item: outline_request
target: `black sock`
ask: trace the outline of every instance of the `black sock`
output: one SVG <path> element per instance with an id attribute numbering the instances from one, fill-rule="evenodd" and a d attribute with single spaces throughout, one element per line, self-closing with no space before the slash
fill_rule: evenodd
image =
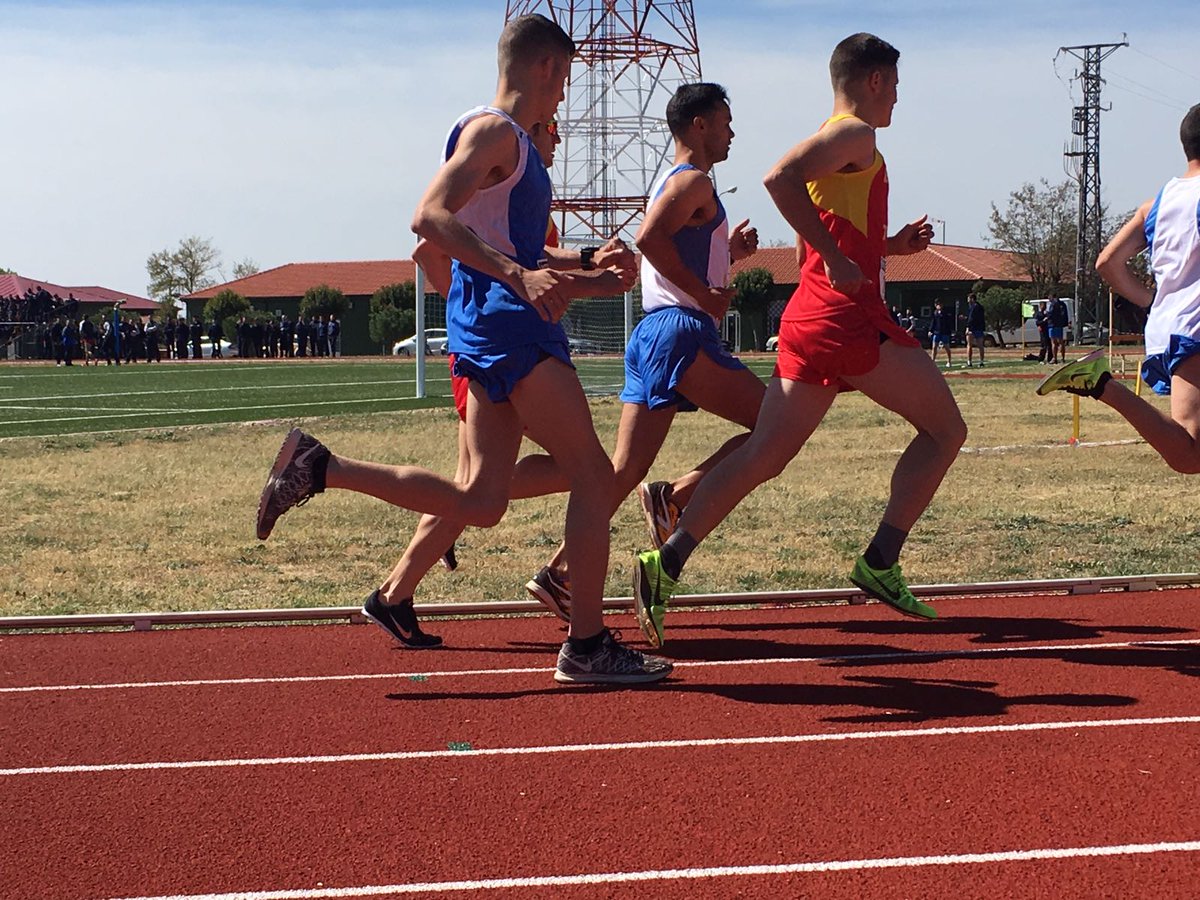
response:
<path id="1" fill-rule="evenodd" d="M 683 567 L 698 544 L 695 538 L 683 529 L 676 529 L 660 549 L 660 560 L 664 571 L 674 580 L 678 580 Z"/>
<path id="2" fill-rule="evenodd" d="M 584 654 L 590 654 L 595 652 L 601 645 L 605 636 L 609 633 L 607 628 L 602 628 L 599 632 L 592 636 L 585 638 L 579 638 L 568 636 L 567 642 L 571 649 L 577 653 Z"/>
<path id="3" fill-rule="evenodd" d="M 864 558 L 869 566 L 876 569 L 882 569 L 889 568 L 897 562 L 904 542 L 909 533 L 882 522 L 864 554 Z"/>
<path id="4" fill-rule="evenodd" d="M 326 480 L 327 468 L 332 454 L 326 448 L 323 453 L 319 453 L 313 458 L 312 475 L 312 481 L 314 493 L 321 493 L 325 491 L 326 487 Z"/>
<path id="5" fill-rule="evenodd" d="M 384 605 L 390 607 L 397 607 L 406 605 L 411 606 L 413 605 L 414 599 L 411 595 L 393 603 L 388 603 L 383 600 L 382 592 L 380 594 L 380 602 Z"/>

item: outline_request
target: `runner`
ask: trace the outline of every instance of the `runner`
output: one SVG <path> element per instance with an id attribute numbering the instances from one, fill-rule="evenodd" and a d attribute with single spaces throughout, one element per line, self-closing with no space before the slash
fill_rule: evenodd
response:
<path id="1" fill-rule="evenodd" d="M 748 429 L 752 428 L 765 390 L 762 381 L 723 348 L 716 326 L 723 318 L 735 291 L 728 287 L 731 262 L 748 257 L 757 250 L 757 233 L 746 220 L 732 230 L 710 175 L 713 165 L 727 159 L 734 134 L 727 92 L 715 83 L 681 85 L 667 105 L 666 118 L 675 142 L 674 164 L 658 178 L 650 191 L 647 212 L 636 238 L 641 254 L 642 305 L 646 315 L 634 330 L 626 350 L 622 413 L 613 460 L 616 482 L 611 509 L 614 513 L 635 486 L 655 547 L 667 539 L 701 477 L 746 440 L 748 432 L 731 439 L 680 481 L 640 484 L 664 443 L 676 413 L 702 409 Z M 551 609 L 569 610 L 572 586 L 563 546 L 525 587 Z"/>
<path id="2" fill-rule="evenodd" d="M 700 484 L 672 534 L 660 549 L 640 554 L 634 576 L 635 606 L 644 635 L 656 647 L 663 642 L 663 615 L 690 553 L 752 489 L 780 473 L 813 433 L 841 390 L 860 390 L 876 403 L 906 418 L 918 432 L 901 457 L 892 476 L 890 498 L 875 536 L 855 563 L 850 580 L 869 594 L 908 615 L 933 619 L 937 612 L 911 595 L 897 560 L 909 531 L 925 510 L 965 439 L 967 429 L 942 375 L 916 339 L 893 322 L 884 303 L 884 267 L 886 255 L 917 253 L 929 245 L 934 230 L 923 217 L 887 237 L 887 178 L 884 160 L 876 148 L 876 129 L 888 127 L 897 98 L 899 51 L 871 34 L 856 34 L 839 43 L 830 62 L 834 94 L 833 115 L 817 132 L 793 148 L 767 176 L 764 183 L 781 213 L 806 244 L 801 280 L 782 317 L 777 365 L 750 439 L 721 462 Z"/>
<path id="3" fill-rule="evenodd" d="M 1105 348 L 1100 348 L 1050 374 L 1037 389 L 1042 396 L 1058 389 L 1095 398 L 1119 412 L 1177 473 L 1200 474 L 1200 103 L 1190 109 L 1181 123 L 1180 136 L 1187 162 L 1185 173 L 1167 182 L 1154 199 L 1143 204 L 1099 255 L 1096 266 L 1102 277 L 1122 296 L 1149 311 L 1145 331 L 1146 356 L 1140 375 L 1156 393 L 1171 396 L 1169 416 L 1110 377 Z M 1147 248 L 1156 289 L 1152 291 L 1129 269 L 1128 262 Z"/>
<path id="4" fill-rule="evenodd" d="M 541 15 L 524 15 L 506 24 L 498 46 L 499 83 L 493 105 L 468 111 L 455 124 L 446 143 L 445 160 L 414 215 L 413 231 L 454 258 L 452 284 L 447 302 L 447 330 L 458 373 L 470 378 L 466 428 L 471 470 L 463 485 L 413 466 L 384 466 L 335 456 L 313 438 L 295 429 L 285 440 L 260 501 L 258 535 L 266 539 L 279 515 L 329 487 L 357 491 L 415 511 L 439 515 L 465 525 L 496 525 L 507 507 L 511 476 L 524 430 L 554 457 L 571 486 L 565 531 L 576 593 L 568 636 L 560 651 L 554 677 L 560 681 L 624 683 L 655 681 L 670 673 L 671 663 L 622 646 L 603 624 L 601 600 L 609 547 L 607 508 L 613 485 L 612 468 L 592 426 L 589 407 L 570 359 L 566 335 L 558 321 L 573 297 L 618 294 L 632 284 L 633 272 L 564 273 L 540 268 L 551 195 L 550 180 L 527 133 L 535 124 L 553 119 L 576 47 L 560 27 Z M 376 590 L 366 601 L 364 612 L 399 639 L 408 631 Z"/>

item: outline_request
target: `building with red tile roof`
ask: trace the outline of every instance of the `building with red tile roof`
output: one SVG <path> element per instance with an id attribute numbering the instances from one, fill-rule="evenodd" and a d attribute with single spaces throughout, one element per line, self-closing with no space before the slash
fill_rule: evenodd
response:
<path id="1" fill-rule="evenodd" d="M 381 286 L 415 281 L 416 266 L 411 259 L 394 260 L 290 263 L 184 296 L 188 317 L 202 316 L 204 304 L 222 290 L 230 289 L 249 299 L 255 308 L 296 319 L 303 294 L 312 287 L 327 285 L 342 291 L 351 305 L 342 323 L 342 348 L 346 355 L 377 353 L 380 349 L 368 336 L 369 299 Z M 1030 282 L 1014 254 L 991 249 L 935 244 L 918 254 L 888 258 L 887 281 L 888 304 L 911 310 L 917 315 L 930 315 L 935 299 L 952 306 L 957 301 L 965 305 L 966 296 L 976 283 L 1014 285 Z M 762 247 L 756 255 L 733 265 L 733 275 L 757 266 L 769 270 L 777 288 L 768 309 L 757 314 L 758 321 L 743 323 L 744 349 L 761 349 L 768 335 L 777 333 L 779 316 L 800 279 L 794 247 Z M 435 314 L 428 322 L 429 327 L 439 327 L 444 324 Z"/>
<path id="2" fill-rule="evenodd" d="M 341 323 L 341 352 L 345 355 L 377 354 L 381 348 L 368 337 L 369 298 L 382 286 L 415 281 L 416 267 L 412 259 L 401 260 L 291 263 L 208 288 L 184 297 L 188 317 L 203 317 L 203 309 L 208 300 L 227 289 L 246 297 L 256 309 L 265 310 L 278 316 L 287 315 L 293 322 L 298 318 L 301 299 L 310 288 L 325 285 L 339 290 L 346 296 L 349 307 Z M 442 326 L 445 322 L 431 321 L 429 327 Z"/>

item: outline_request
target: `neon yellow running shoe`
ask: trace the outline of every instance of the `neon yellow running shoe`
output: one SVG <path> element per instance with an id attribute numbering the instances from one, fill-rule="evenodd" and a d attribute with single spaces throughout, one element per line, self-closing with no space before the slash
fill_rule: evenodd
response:
<path id="1" fill-rule="evenodd" d="M 1057 390 L 1061 390 L 1074 394 L 1099 398 L 1107 381 L 1111 379 L 1111 374 L 1106 357 L 1108 351 L 1104 348 L 1097 349 L 1076 360 L 1063 365 L 1044 379 L 1037 388 L 1037 394 L 1043 396 Z"/>
<path id="2" fill-rule="evenodd" d="M 861 554 L 856 560 L 849 580 L 868 594 L 907 616 L 924 619 L 937 619 L 937 612 L 933 607 L 918 600 L 910 591 L 903 577 L 899 563 L 884 569 L 876 569 L 869 566 Z"/>
<path id="3" fill-rule="evenodd" d="M 667 603 L 678 588 L 678 583 L 663 570 L 659 550 L 639 553 L 633 577 L 634 606 L 639 625 L 644 636 L 653 647 L 661 647 L 663 643 L 663 623 Z"/>

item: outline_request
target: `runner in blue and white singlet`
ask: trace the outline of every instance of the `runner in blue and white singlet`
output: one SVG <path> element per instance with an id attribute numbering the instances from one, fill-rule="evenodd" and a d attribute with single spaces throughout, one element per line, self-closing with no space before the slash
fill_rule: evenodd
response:
<path id="1" fill-rule="evenodd" d="M 709 222 L 699 226 L 688 226 L 671 237 L 682 260 L 689 269 L 710 286 L 723 287 L 728 284 L 730 269 L 728 220 L 725 209 L 714 189 L 718 214 Z M 643 257 L 640 270 L 643 310 L 648 313 L 667 306 L 685 307 L 703 312 L 696 300 L 659 273 L 649 261 Z M 680 164 L 672 167 L 657 179 L 649 192 L 648 211 L 660 197 L 669 179 L 684 171 L 697 171 L 696 167 L 689 164 Z"/>
<path id="2" fill-rule="evenodd" d="M 568 340 L 560 323 L 546 321 L 504 282 L 454 259 L 452 266 L 452 285 L 447 301 L 448 351 L 455 355 L 455 372 L 483 383 L 494 403 L 505 400 L 513 387 L 540 360 L 550 355 L 570 365 Z M 454 216 L 483 242 L 526 268 L 537 268 L 543 257 L 552 192 L 550 177 L 530 136 L 503 111 L 487 106 L 474 108 L 458 118 L 446 140 L 443 163 L 453 154 L 465 125 L 482 116 L 497 116 L 511 124 L 519 143 L 519 160 L 512 174 L 500 183 L 477 191 Z M 513 361 L 506 357 L 517 351 L 523 358 Z"/>
<path id="3" fill-rule="evenodd" d="M 1143 366 L 1143 378 L 1157 393 L 1169 394 L 1171 375 L 1181 359 L 1200 352 L 1200 177 L 1171 179 L 1160 191 L 1146 216 L 1144 228 L 1151 272 L 1155 275 L 1156 290 L 1145 328 L 1146 360 Z"/>
<path id="4" fill-rule="evenodd" d="M 661 273 L 647 257 L 643 255 L 640 271 L 643 309 L 647 314 L 632 333 L 625 355 L 626 382 L 621 395 L 622 402 L 646 404 L 651 410 L 675 405 L 680 411 L 694 411 L 697 406 L 677 391 L 678 381 L 700 352 L 705 352 L 716 364 L 729 369 L 741 369 L 745 366 L 725 350 L 716 327 L 716 320 L 692 296 Z M 727 213 L 713 188 L 716 214 L 704 224 L 685 226 L 671 236 L 671 241 L 685 267 L 708 287 L 725 288 L 728 283 L 731 264 Z M 647 206 L 648 214 L 659 199 L 670 180 L 684 172 L 700 170 L 694 165 L 684 163 L 675 165 L 658 178 L 651 189 Z"/>

